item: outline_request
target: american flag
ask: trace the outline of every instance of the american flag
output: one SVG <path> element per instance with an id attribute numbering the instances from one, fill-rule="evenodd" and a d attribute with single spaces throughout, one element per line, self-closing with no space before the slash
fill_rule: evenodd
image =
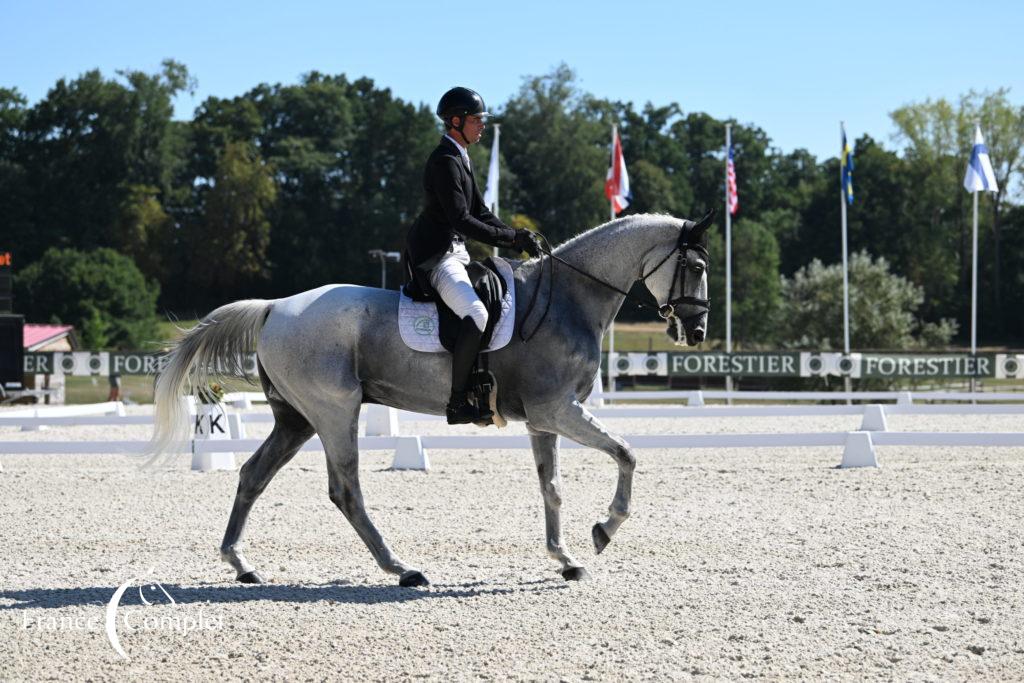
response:
<path id="1" fill-rule="evenodd" d="M 730 145 L 728 152 L 727 167 L 727 184 L 728 210 L 731 215 L 735 215 L 738 211 L 739 206 L 734 159 L 733 147 Z"/>

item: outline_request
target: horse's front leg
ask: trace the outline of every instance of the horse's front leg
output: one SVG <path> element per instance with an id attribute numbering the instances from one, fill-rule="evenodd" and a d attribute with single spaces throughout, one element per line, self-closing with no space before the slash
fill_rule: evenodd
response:
<path id="1" fill-rule="evenodd" d="M 560 509 L 562 501 L 559 457 L 556 434 L 537 431 L 528 425 L 529 432 L 545 509 L 546 545 L 548 554 L 562 564 L 562 576 L 567 580 L 584 580 L 590 578 L 585 568 L 576 561 L 565 548 L 562 538 L 561 529 Z"/>
<path id="2" fill-rule="evenodd" d="M 632 477 L 635 467 L 636 459 L 627 443 L 619 437 L 611 433 L 576 400 L 553 410 L 547 408 L 541 412 L 543 428 L 571 439 L 583 445 L 605 452 L 613 458 L 618 466 L 619 472 L 615 494 L 609 509 L 608 519 L 593 525 L 592 536 L 596 552 L 602 552 L 621 525 L 630 515 Z"/>

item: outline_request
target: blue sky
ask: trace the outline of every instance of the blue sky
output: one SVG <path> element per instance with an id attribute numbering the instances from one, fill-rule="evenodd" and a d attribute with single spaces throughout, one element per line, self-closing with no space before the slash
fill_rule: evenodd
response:
<path id="1" fill-rule="evenodd" d="M 188 118 L 205 96 L 235 96 L 261 82 L 291 83 L 308 70 L 370 77 L 406 100 L 432 103 L 451 85 L 464 84 L 479 90 L 493 107 L 517 92 L 524 76 L 544 74 L 563 61 L 576 70 L 583 89 L 605 98 L 661 104 L 677 101 L 685 111 L 702 111 L 760 125 L 785 152 L 803 146 L 821 158 L 837 153 L 839 120 L 845 120 L 851 138 L 867 133 L 891 146 L 890 111 L 902 105 L 939 97 L 955 98 L 970 89 L 1011 88 L 1011 101 L 1024 104 L 1024 51 L 1020 47 L 1024 2 L 763 2 L 699 3 L 679 1 L 559 2 L 289 2 L 71 2 L 0 0 L 0 86 L 16 87 L 34 103 L 59 79 L 99 67 L 108 77 L 123 68 L 155 71 L 166 56 L 185 63 L 200 83 L 194 98 L 183 94 L 176 103 L 177 118 Z"/>

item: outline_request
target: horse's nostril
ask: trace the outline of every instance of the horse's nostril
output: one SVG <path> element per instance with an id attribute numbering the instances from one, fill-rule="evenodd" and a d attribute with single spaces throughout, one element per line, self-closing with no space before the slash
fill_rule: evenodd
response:
<path id="1" fill-rule="evenodd" d="M 703 330 L 696 330 L 693 334 L 694 341 L 697 343 L 700 343 L 704 341 L 705 333 Z"/>

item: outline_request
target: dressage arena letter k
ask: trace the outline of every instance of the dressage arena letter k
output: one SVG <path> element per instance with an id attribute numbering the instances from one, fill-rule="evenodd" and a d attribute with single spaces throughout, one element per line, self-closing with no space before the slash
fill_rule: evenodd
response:
<path id="1" fill-rule="evenodd" d="M 198 414 L 196 415 L 194 428 L 196 433 L 207 433 L 211 435 L 216 431 L 223 434 L 227 432 L 220 423 L 220 419 L 224 416 L 222 413 L 214 416 Z M 205 418 L 209 419 L 209 430 L 207 431 L 203 430 L 203 419 Z"/>

